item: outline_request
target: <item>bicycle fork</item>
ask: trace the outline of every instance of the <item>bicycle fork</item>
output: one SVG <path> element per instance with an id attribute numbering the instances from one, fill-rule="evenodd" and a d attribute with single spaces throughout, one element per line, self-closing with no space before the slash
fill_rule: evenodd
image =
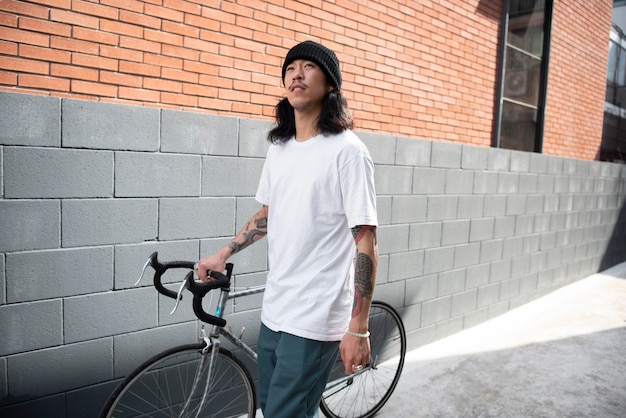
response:
<path id="1" fill-rule="evenodd" d="M 206 368 L 207 356 L 208 358 L 208 369 L 206 387 L 204 388 L 202 398 L 200 404 L 198 405 L 195 417 L 198 418 L 203 409 L 206 399 L 207 394 L 209 391 L 209 386 L 213 380 L 212 376 L 215 360 L 219 351 L 220 343 L 219 338 L 208 337 L 205 330 L 202 326 L 202 339 L 205 343 L 205 347 L 202 349 L 200 363 L 197 369 L 191 389 L 190 393 L 186 401 L 179 414 L 179 418 L 184 417 L 196 392 L 200 384 Z"/>

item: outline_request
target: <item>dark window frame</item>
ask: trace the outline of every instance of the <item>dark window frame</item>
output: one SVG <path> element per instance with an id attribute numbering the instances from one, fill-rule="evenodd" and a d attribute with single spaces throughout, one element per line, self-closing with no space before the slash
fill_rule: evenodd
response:
<path id="1" fill-rule="evenodd" d="M 542 59 L 540 69 L 540 75 L 537 106 L 536 113 L 536 125 L 534 139 L 534 147 L 533 152 L 541 153 L 543 149 L 543 140 L 545 124 L 546 100 L 547 96 L 551 38 L 553 9 L 554 0 L 545 0 L 544 10 Z M 506 59 L 507 55 L 510 12 L 510 6 L 511 0 L 503 0 L 503 9 L 500 39 L 500 48 L 499 52 L 500 64 L 498 78 L 497 96 L 495 114 L 493 143 L 495 147 L 500 148 L 502 147 L 501 137 L 503 120 L 502 115 L 504 103 L 506 99 L 504 95 L 507 63 Z"/>

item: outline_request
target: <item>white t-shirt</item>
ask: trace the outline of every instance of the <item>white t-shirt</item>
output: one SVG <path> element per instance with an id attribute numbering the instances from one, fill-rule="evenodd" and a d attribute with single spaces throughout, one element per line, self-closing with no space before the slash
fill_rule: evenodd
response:
<path id="1" fill-rule="evenodd" d="M 255 197 L 257 201 L 269 207 L 268 227 L 269 271 L 262 309 L 262 321 L 270 329 L 320 341 L 337 341 L 343 337 L 350 321 L 354 297 L 354 276 L 353 259 L 356 249 L 351 230 L 356 225 L 377 225 L 376 200 L 374 184 L 374 166 L 367 148 L 351 130 L 339 134 L 327 136 L 320 135 L 303 142 L 298 142 L 293 138 L 283 144 L 270 146 Z"/>

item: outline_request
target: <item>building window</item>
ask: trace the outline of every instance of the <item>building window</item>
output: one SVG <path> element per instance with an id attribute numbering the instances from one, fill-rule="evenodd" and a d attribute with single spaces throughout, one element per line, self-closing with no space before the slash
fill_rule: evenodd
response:
<path id="1" fill-rule="evenodd" d="M 606 93 L 604 107 L 604 123 L 601 147 L 599 159 L 602 161 L 626 161 L 626 112 L 624 108 L 626 107 L 626 36 L 619 27 L 614 25 L 611 30 L 609 45 L 609 55 L 606 85 Z"/>
<path id="2" fill-rule="evenodd" d="M 533 152 L 541 152 L 542 144 L 544 113 L 547 82 L 547 71 L 552 9 L 552 0 L 504 0 L 503 35 L 501 55 L 502 59 L 498 105 L 496 112 L 495 147 Z"/>

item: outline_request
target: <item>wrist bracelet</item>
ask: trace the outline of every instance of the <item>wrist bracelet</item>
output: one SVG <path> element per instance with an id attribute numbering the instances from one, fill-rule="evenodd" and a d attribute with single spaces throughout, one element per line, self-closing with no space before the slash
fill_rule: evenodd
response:
<path id="1" fill-rule="evenodd" d="M 346 333 L 352 336 L 358 337 L 361 338 L 366 338 L 370 336 L 370 334 L 369 330 L 365 333 L 356 333 L 349 330 L 347 330 Z"/>

